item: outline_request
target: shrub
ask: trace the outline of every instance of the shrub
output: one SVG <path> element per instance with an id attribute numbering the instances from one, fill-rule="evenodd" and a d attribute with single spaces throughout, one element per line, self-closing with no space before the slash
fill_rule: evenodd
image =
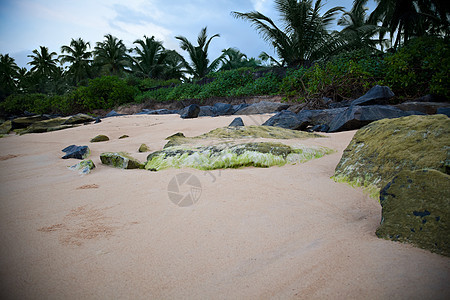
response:
<path id="1" fill-rule="evenodd" d="M 409 96 L 416 96 L 421 94 L 432 93 L 446 97 L 450 97 L 450 83 L 448 79 L 448 74 L 450 74 L 450 50 L 448 42 L 438 38 L 432 37 L 423 37 L 412 40 L 407 44 L 392 55 L 388 55 L 385 59 L 386 65 L 386 75 L 384 79 L 384 83 L 392 88 L 395 93 L 402 94 Z"/>
<path id="2" fill-rule="evenodd" d="M 71 95 L 73 104 L 76 106 L 80 105 L 84 110 L 103 109 L 108 109 L 120 105 L 134 101 L 134 97 L 137 93 L 137 88 L 130 86 L 123 80 L 115 76 L 105 76 L 89 80 L 87 87 L 80 87 Z"/>

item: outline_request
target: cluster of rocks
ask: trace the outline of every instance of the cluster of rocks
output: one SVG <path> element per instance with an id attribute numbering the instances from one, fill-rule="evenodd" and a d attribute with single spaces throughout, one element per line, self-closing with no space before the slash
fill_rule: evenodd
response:
<path id="1" fill-rule="evenodd" d="M 412 116 L 395 119 L 385 119 L 371 123 L 357 131 L 344 153 L 336 168 L 334 178 L 338 181 L 350 182 L 368 188 L 375 195 L 379 195 L 382 208 L 382 217 L 380 226 L 376 232 L 379 237 L 397 241 L 408 242 L 441 254 L 450 256 L 450 119 L 442 114 L 431 116 Z"/>

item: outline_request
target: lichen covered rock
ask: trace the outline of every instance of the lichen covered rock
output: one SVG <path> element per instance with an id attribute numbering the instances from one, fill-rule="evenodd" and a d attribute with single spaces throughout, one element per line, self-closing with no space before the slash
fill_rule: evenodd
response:
<path id="1" fill-rule="evenodd" d="M 138 152 L 146 152 L 150 151 L 149 147 L 145 144 L 141 144 L 141 145 L 138 150 Z"/>
<path id="2" fill-rule="evenodd" d="M 127 153 L 123 152 L 105 152 L 100 155 L 100 157 L 102 164 L 108 165 L 116 168 L 125 169 L 143 169 L 144 165 L 136 159 L 132 157 Z"/>
<path id="3" fill-rule="evenodd" d="M 70 167 L 69 168 L 73 170 L 78 170 L 80 174 L 85 175 L 85 174 L 89 174 L 91 171 L 91 170 L 95 168 L 95 165 L 92 160 L 84 160 Z"/>
<path id="4" fill-rule="evenodd" d="M 382 218 L 381 223 L 376 232 L 378 237 L 399 241 L 412 243 L 422 248 L 428 249 L 435 252 L 450 256 L 450 176 L 441 172 L 434 170 L 424 170 L 408 171 L 406 170 L 401 172 L 380 191 L 380 202 L 382 206 Z"/>
<path id="5" fill-rule="evenodd" d="M 450 161 L 450 119 L 442 114 L 432 116 L 412 116 L 395 119 L 386 119 L 374 122 L 362 128 L 357 132 L 348 146 L 345 150 L 341 159 L 335 170 L 335 179 L 339 181 L 345 181 L 378 189 L 384 186 L 402 170 L 416 170 L 429 168 L 449 173 Z"/>
<path id="6" fill-rule="evenodd" d="M 0 125 L 0 134 L 8 134 L 12 129 L 12 122 L 9 120 L 6 121 Z"/>
<path id="7" fill-rule="evenodd" d="M 97 135 L 97 136 L 91 139 L 90 142 L 98 142 L 109 141 L 109 137 L 108 137 L 105 135 Z"/>
<path id="8" fill-rule="evenodd" d="M 266 126 L 255 126 L 250 126 L 224 127 L 211 130 L 210 132 L 194 137 L 186 137 L 181 133 L 177 133 L 167 138 L 169 141 L 164 148 L 185 144 L 201 140 L 212 139 L 226 140 L 247 139 L 265 138 L 278 139 L 302 139 L 323 137 L 322 135 L 287 129 L 278 127 Z"/>
<path id="9" fill-rule="evenodd" d="M 49 132 L 54 131 L 66 129 L 78 126 L 79 125 L 73 124 L 64 124 L 64 123 L 67 119 L 68 118 L 64 118 L 60 117 L 61 118 L 54 118 L 35 122 L 26 128 L 18 131 L 15 131 L 20 134 L 37 133 Z"/>
<path id="10" fill-rule="evenodd" d="M 85 114 L 80 113 L 70 117 L 66 120 L 65 120 L 63 124 L 65 125 L 72 124 L 80 124 L 94 122 L 95 120 L 95 118 Z"/>
<path id="11" fill-rule="evenodd" d="M 298 147 L 294 148 L 280 143 L 262 142 L 235 144 L 224 143 L 208 146 L 191 147 L 187 146 L 173 146 L 150 154 L 147 158 L 145 169 L 149 170 L 156 171 L 168 168 L 174 168 L 189 167 L 204 170 L 209 170 L 227 168 L 236 168 L 249 166 L 262 167 L 268 167 L 276 165 L 281 166 L 287 163 L 303 162 L 320 157 L 333 151 L 329 149 L 320 147 Z"/>

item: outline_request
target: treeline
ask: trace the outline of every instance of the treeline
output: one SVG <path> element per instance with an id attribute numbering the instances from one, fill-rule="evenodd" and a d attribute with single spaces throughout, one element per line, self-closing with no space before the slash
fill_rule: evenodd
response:
<path id="1" fill-rule="evenodd" d="M 63 45 L 59 56 L 45 47 L 34 50 L 29 63 L 32 69 L 19 68 L 8 54 L 0 54 L 0 110 L 6 114 L 20 114 L 26 111 L 37 113 L 54 113 L 69 114 L 81 111 L 88 112 L 99 108 L 106 109 L 129 102 L 162 101 L 255 95 L 278 94 L 284 95 L 287 100 L 301 101 L 326 96 L 338 101 L 360 95 L 375 83 L 389 85 L 399 96 L 412 97 L 427 93 L 448 97 L 450 56 L 448 39 L 450 14 L 447 7 L 439 1 L 406 1 L 400 5 L 398 1 L 380 0 L 376 9 L 369 15 L 364 5 L 368 1 L 356 0 L 350 12 L 338 6 L 321 14 L 321 1 L 275 0 L 275 6 L 285 23 L 281 26 L 259 12 L 242 13 L 232 12 L 233 16 L 251 22 L 262 37 L 273 45 L 278 56 L 274 58 L 263 52 L 258 59 L 248 57 L 235 48 L 224 49 L 221 55 L 211 61 L 208 57 L 209 45 L 218 34 L 208 37 L 206 27 L 201 30 L 195 45 L 183 36 L 176 36 L 182 49 L 188 54 L 189 60 L 173 50 L 165 49 L 162 42 L 152 37 L 145 37 L 135 41 L 132 48 L 127 48 L 121 40 L 111 35 L 105 35 L 105 39 L 93 47 L 82 39 L 72 39 L 70 45 Z M 287 68 L 285 72 L 274 72 L 269 69 L 261 70 L 262 60 L 272 67 Z M 340 32 L 327 30 L 336 20 L 343 28 Z"/>

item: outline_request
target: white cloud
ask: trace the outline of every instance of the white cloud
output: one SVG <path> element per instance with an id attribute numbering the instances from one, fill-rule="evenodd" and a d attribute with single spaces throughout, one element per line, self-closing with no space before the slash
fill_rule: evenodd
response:
<path id="1" fill-rule="evenodd" d="M 251 0 L 252 3 L 255 10 L 262 13 L 266 13 L 271 10 L 272 1 L 266 0 Z"/>

